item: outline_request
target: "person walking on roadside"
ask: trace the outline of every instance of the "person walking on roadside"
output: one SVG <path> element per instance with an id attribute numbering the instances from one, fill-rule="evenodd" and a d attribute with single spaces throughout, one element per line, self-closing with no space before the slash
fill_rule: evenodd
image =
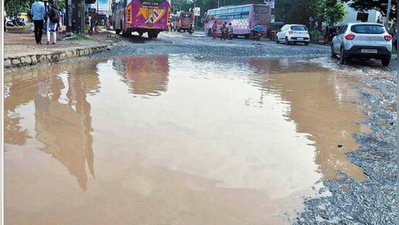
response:
<path id="1" fill-rule="evenodd" d="M 5 10 L 4 11 L 3 18 L 4 16 L 3 20 L 4 18 L 4 32 L 6 32 L 6 26 L 7 18 L 7 14 Z"/>
<path id="2" fill-rule="evenodd" d="M 215 39 L 217 38 L 217 21 L 215 21 L 212 26 L 212 38 Z"/>
<path id="3" fill-rule="evenodd" d="M 41 44 L 43 25 L 43 21 L 46 14 L 45 6 L 44 5 L 43 0 L 37 0 L 32 4 L 31 9 L 31 15 L 33 16 L 34 26 L 35 39 L 37 44 Z"/>
<path id="4" fill-rule="evenodd" d="M 233 39 L 233 28 L 232 23 L 229 23 L 228 27 L 227 25 L 228 35 L 228 39 Z"/>
<path id="5" fill-rule="evenodd" d="M 59 14 L 56 6 L 53 2 L 53 0 L 49 0 L 49 5 L 47 7 L 47 25 L 46 23 L 47 31 L 47 45 L 49 45 L 51 39 L 50 38 L 50 34 L 54 35 L 53 36 L 53 43 L 51 44 L 56 44 L 57 34 L 57 29 L 59 21 Z"/>
<path id="6" fill-rule="evenodd" d="M 91 24 L 90 28 L 91 32 L 95 32 L 98 33 L 96 29 L 98 17 L 98 15 L 95 8 L 94 10 L 93 8 L 93 12 L 92 13 L 90 22 Z"/>
<path id="7" fill-rule="evenodd" d="M 325 29 L 325 30 L 322 31 L 322 34 L 324 38 L 323 39 L 324 45 L 328 44 L 329 40 L 329 29 L 327 25 Z"/>
<path id="8" fill-rule="evenodd" d="M 222 35 L 221 36 L 221 40 L 226 40 L 227 36 L 227 31 L 228 31 L 227 27 L 227 23 L 226 22 L 222 25 L 221 29 Z"/>

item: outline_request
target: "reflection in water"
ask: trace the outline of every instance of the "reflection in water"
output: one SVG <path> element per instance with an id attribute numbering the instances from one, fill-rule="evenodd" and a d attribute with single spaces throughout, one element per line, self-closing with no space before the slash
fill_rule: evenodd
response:
<path id="1" fill-rule="evenodd" d="M 269 91 L 278 92 L 281 97 L 290 102 L 290 111 L 288 115 L 297 125 L 298 132 L 311 134 L 309 139 L 315 141 L 317 150 L 316 155 L 316 162 L 319 166 L 325 179 L 334 179 L 337 171 L 343 172 L 356 179 L 361 180 L 365 179 L 363 172 L 359 167 L 351 163 L 346 157 L 346 153 L 357 148 L 356 140 L 351 136 L 355 133 L 364 132 L 365 128 L 358 124 L 363 118 L 363 112 L 347 102 L 355 101 L 358 97 L 356 91 L 353 87 L 355 83 L 343 75 L 332 75 L 309 68 L 304 71 L 303 64 L 295 63 L 295 60 L 283 59 L 276 63 L 271 60 L 266 62 L 262 61 L 248 60 L 249 64 L 256 68 L 265 68 L 263 74 L 268 74 L 268 81 L 264 83 L 262 74 L 253 80 L 262 87 L 262 91 L 271 92 Z M 280 65 L 284 66 L 279 68 L 273 68 L 269 74 L 270 66 L 278 67 Z M 344 147 L 342 148 L 338 147 L 341 143 Z"/>
<path id="2" fill-rule="evenodd" d="M 128 57 L 114 60 L 114 68 L 119 71 L 123 77 L 123 81 L 129 85 L 130 90 L 133 94 L 142 95 L 151 95 L 155 96 L 160 95 L 160 92 L 167 92 L 167 86 L 169 70 L 169 64 L 167 55 L 161 55 L 159 56 L 154 56 L 150 57 L 144 56 L 138 56 L 134 58 Z"/>
<path id="3" fill-rule="evenodd" d="M 5 101 L 6 108 L 5 112 L 9 113 L 15 110 L 21 105 L 25 104 L 33 100 L 35 107 L 35 123 L 36 139 L 46 146 L 38 149 L 44 152 L 50 154 L 64 165 L 72 175 L 76 177 L 80 186 L 83 190 L 87 190 L 87 176 L 85 167 L 87 163 L 90 173 L 94 178 L 94 165 L 93 167 L 94 156 L 92 147 L 93 139 L 90 133 L 92 131 L 90 111 L 91 107 L 87 100 L 87 93 L 97 93 L 99 89 L 99 81 L 96 72 L 96 63 L 91 63 L 86 67 L 88 72 L 80 73 L 81 63 L 72 67 L 68 67 L 70 74 L 53 75 L 45 79 L 43 77 L 30 79 L 27 81 L 18 82 L 16 86 L 12 86 Z M 16 124 L 13 129 L 6 129 L 7 137 L 4 143 L 21 145 L 25 143 L 28 136 L 27 128 L 22 130 L 20 125 Z M 20 121 L 21 117 L 14 118 L 6 115 L 5 121 Z M 67 89 L 64 95 L 62 97 L 62 90 Z M 13 132 L 17 127 L 21 131 Z"/>
<path id="4" fill-rule="evenodd" d="M 93 140 L 90 133 L 92 130 L 91 126 L 90 105 L 86 99 L 86 84 L 81 76 L 69 76 L 68 83 L 69 81 L 67 94 L 68 100 L 68 104 L 62 104 L 58 102 L 61 94 L 62 81 L 59 77 L 58 82 L 54 82 L 51 87 L 55 89 L 51 98 L 47 98 L 48 95 L 44 89 L 43 84 L 39 84 L 39 95 L 35 98 L 36 134 L 36 139 L 45 144 L 45 147 L 40 149 L 44 152 L 50 154 L 68 168 L 69 172 L 77 178 L 79 185 L 83 190 L 87 190 L 87 176 L 85 166 L 87 162 L 90 173 L 94 178 L 94 169 L 93 164 L 94 156 L 92 146 Z M 96 76 L 89 76 L 92 78 L 96 78 Z"/>
<path id="5" fill-rule="evenodd" d="M 79 64 L 52 67 L 39 75 L 38 70 L 6 79 L 5 119 L 10 120 L 6 128 L 5 181 L 5 224 L 55 224 L 59 225 L 157 224 L 196 225 L 289 224 L 288 219 L 303 208 L 302 196 L 312 196 L 318 191 L 311 189 L 319 179 L 329 173 L 333 161 L 343 162 L 344 154 L 328 148 L 329 144 L 338 142 L 350 145 L 333 132 L 329 133 L 327 128 L 333 127 L 337 133 L 357 131 L 355 126 L 348 128 L 340 123 L 356 122 L 356 110 L 344 102 L 348 92 L 341 92 L 337 99 L 335 86 L 341 86 L 345 79 L 298 65 L 287 59 L 282 61 L 258 58 L 233 62 L 229 59 L 207 60 L 188 57 L 151 56 L 122 58 L 105 62 L 86 61 Z M 150 100 L 146 98 L 132 98 L 131 94 L 145 96 L 162 96 Z M 322 160 L 325 150 L 332 153 L 327 163 Z M 343 165 L 339 165 L 333 170 L 343 170 Z M 341 121 L 347 114 L 350 121 Z M 94 173 L 94 150 L 96 155 Z"/>

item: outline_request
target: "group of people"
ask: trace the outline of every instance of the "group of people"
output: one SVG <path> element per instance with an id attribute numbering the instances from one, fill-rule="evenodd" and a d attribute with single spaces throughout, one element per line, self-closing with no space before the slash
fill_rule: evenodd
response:
<path id="1" fill-rule="evenodd" d="M 35 39 L 37 44 L 42 44 L 42 36 L 44 23 L 46 23 L 47 43 L 48 46 L 51 40 L 50 36 L 53 35 L 53 40 L 52 44 L 56 44 L 57 38 L 57 32 L 60 27 L 60 12 L 57 7 L 53 0 L 49 0 L 48 4 L 45 6 L 43 0 L 36 0 L 32 5 L 31 10 L 31 14 L 33 18 L 34 26 Z"/>
<path id="2" fill-rule="evenodd" d="M 231 23 L 230 22 L 227 26 L 227 22 L 224 22 L 220 28 L 221 32 L 221 36 L 220 39 L 222 40 L 226 40 L 227 38 L 232 39 L 233 33 L 233 27 Z M 217 39 L 217 21 L 215 21 L 212 26 L 212 35 L 213 39 Z"/>

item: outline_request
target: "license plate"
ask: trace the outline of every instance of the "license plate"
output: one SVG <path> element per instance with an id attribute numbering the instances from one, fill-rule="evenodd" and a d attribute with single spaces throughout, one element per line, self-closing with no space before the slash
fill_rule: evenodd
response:
<path id="1" fill-rule="evenodd" d="M 361 49 L 361 53 L 377 53 L 377 49 Z"/>
<path id="2" fill-rule="evenodd" d="M 303 40 L 303 38 L 297 38 L 297 40 Z"/>

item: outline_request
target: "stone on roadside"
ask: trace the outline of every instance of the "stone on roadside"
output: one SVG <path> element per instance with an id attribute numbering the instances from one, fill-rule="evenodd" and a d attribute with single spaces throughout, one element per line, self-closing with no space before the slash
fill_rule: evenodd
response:
<path id="1" fill-rule="evenodd" d="M 52 57 L 52 62 L 59 62 L 60 60 L 60 55 L 56 54 L 55 53 Z"/>
<path id="2" fill-rule="evenodd" d="M 10 68 L 11 66 L 11 60 L 9 59 L 5 60 L 4 61 L 4 67 L 6 68 Z"/>
<path id="3" fill-rule="evenodd" d="M 16 67 L 21 65 L 21 63 L 19 59 L 12 59 L 11 63 L 13 67 Z"/>
<path id="4" fill-rule="evenodd" d="M 61 53 L 60 56 L 60 61 L 67 59 L 66 58 L 66 53 Z"/>
<path id="5" fill-rule="evenodd" d="M 36 65 L 38 63 L 37 58 L 36 56 L 31 56 L 31 63 L 32 65 Z"/>
<path id="6" fill-rule="evenodd" d="M 21 57 L 21 63 L 23 66 L 30 65 L 31 65 L 31 58 L 28 56 L 24 56 L 26 57 Z"/>
<path id="7" fill-rule="evenodd" d="M 40 63 L 44 63 L 47 62 L 47 56 L 45 55 L 40 55 L 39 58 L 38 57 Z"/>

